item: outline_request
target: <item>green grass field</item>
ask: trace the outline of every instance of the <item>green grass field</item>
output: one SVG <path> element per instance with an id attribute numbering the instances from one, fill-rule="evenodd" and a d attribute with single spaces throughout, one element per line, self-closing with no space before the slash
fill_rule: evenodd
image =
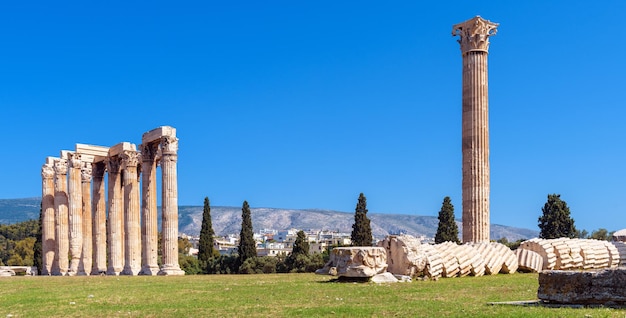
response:
<path id="1" fill-rule="evenodd" d="M 411 283 L 382 284 L 366 283 L 344 283 L 332 282 L 333 277 L 310 274 L 267 274 L 263 275 L 217 275 L 170 277 L 0 277 L 0 317 L 237 317 L 340 316 L 349 317 L 446 317 L 452 316 L 523 317 L 626 317 L 626 310 L 603 308 L 548 308 L 532 306 L 489 305 L 488 302 L 535 300 L 538 286 L 537 274 L 521 274 L 441 279 L 437 281 L 415 281 Z"/>

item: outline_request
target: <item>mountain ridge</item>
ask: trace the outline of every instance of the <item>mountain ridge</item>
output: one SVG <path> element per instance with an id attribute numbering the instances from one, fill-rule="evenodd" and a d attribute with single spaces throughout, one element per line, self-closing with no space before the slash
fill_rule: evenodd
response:
<path id="1" fill-rule="evenodd" d="M 264 229 L 285 230 L 290 228 L 328 230 L 350 233 L 354 219 L 354 212 L 346 212 L 315 208 L 311 209 L 287 209 L 263 207 L 259 208 L 251 208 L 251 213 L 254 232 Z M 371 222 L 372 232 L 375 237 L 381 238 L 387 235 L 403 233 L 417 236 L 434 237 L 438 224 L 437 216 L 427 216 L 387 213 L 375 213 L 369 212 L 368 216 Z M 38 218 L 40 207 L 40 197 L 15 199 L 0 199 L 0 224 L 15 223 Z M 211 206 L 212 223 L 216 235 L 238 234 L 240 230 L 241 220 L 241 207 Z M 199 235 L 202 219 L 203 206 L 190 206 L 180 205 L 179 210 L 179 232 L 194 236 Z M 521 239 L 527 239 L 538 236 L 538 231 L 527 229 L 495 224 L 491 224 L 490 237 L 495 240 L 505 238 L 510 241 Z M 460 232 L 462 229 L 461 222 L 457 220 Z"/>

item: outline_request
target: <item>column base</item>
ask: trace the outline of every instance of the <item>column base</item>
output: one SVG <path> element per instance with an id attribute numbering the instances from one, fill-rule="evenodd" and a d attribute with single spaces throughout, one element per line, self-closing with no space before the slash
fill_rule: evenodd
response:
<path id="1" fill-rule="evenodd" d="M 185 272 L 179 268 L 181 267 L 177 266 L 179 265 L 173 266 L 169 265 L 171 266 L 164 266 L 158 273 L 158 275 L 176 276 L 180 276 L 185 275 Z"/>
<path id="2" fill-rule="evenodd" d="M 138 275 L 138 274 L 140 271 L 140 269 L 138 268 L 125 267 L 123 271 L 119 274 L 122 275 L 128 275 L 133 276 Z"/>
<path id="3" fill-rule="evenodd" d="M 139 275 L 144 275 L 153 276 L 158 274 L 160 270 L 158 266 L 156 265 L 152 266 L 144 266 L 139 273 Z"/>
<path id="4" fill-rule="evenodd" d="M 90 274 L 92 276 L 103 276 L 107 274 L 107 271 L 103 269 L 101 270 L 102 269 L 93 268 Z"/>
<path id="5" fill-rule="evenodd" d="M 109 268 L 107 271 L 106 275 L 117 276 L 119 276 L 122 270 L 121 269 Z"/>

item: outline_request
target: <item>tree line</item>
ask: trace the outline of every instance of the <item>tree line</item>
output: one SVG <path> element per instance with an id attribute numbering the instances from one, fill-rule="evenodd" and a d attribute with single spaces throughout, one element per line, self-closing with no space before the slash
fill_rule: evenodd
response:
<path id="1" fill-rule="evenodd" d="M 323 267 L 329 258 L 330 249 L 319 253 L 310 253 L 308 240 L 305 232 L 301 230 L 297 232 L 297 236 L 290 254 L 273 256 L 257 256 L 256 246 L 252 225 L 251 212 L 248 202 L 244 201 L 242 207 L 242 222 L 237 253 L 233 255 L 222 255 L 215 249 L 214 239 L 215 233 L 212 227 L 209 197 L 204 197 L 203 216 L 198 247 L 198 253 L 197 258 L 185 256 L 184 263 L 180 266 L 189 274 L 224 274 L 239 273 L 243 274 L 264 273 L 311 272 Z M 367 216 L 366 197 L 360 193 L 355 211 L 355 221 L 351 235 L 352 246 L 371 246 L 373 241 L 370 221 Z"/>
<path id="2" fill-rule="evenodd" d="M 205 197 L 204 202 L 202 224 L 199 241 L 197 257 L 188 255 L 191 244 L 187 239 L 179 238 L 179 262 L 182 269 L 188 274 L 211 274 L 312 272 L 322 267 L 328 261 L 330 249 L 320 253 L 309 253 L 309 244 L 304 230 L 298 232 L 292 251 L 289 255 L 267 256 L 257 257 L 250 208 L 248 202 L 244 201 L 242 207 L 242 223 L 237 253 L 230 255 L 221 255 L 214 245 L 215 233 L 212 227 L 209 198 Z M 40 219 L 11 224 L 0 224 L 0 265 L 27 266 L 37 266 L 41 272 L 41 210 Z M 577 230 L 566 202 L 557 194 L 549 194 L 546 202 L 542 208 L 542 214 L 538 219 L 539 237 L 546 239 L 565 237 L 574 238 L 585 238 L 601 240 L 611 240 L 613 232 L 600 228 L 589 233 L 585 230 Z M 367 215 L 367 203 L 364 194 L 360 193 L 355 210 L 351 236 L 352 246 L 372 246 L 373 242 L 371 223 Z M 455 221 L 454 210 L 450 197 L 446 196 L 443 200 L 438 216 L 438 227 L 435 236 L 435 244 L 449 241 L 460 244 L 458 227 Z M 515 250 L 522 240 L 510 242 L 505 238 L 497 240 Z"/>

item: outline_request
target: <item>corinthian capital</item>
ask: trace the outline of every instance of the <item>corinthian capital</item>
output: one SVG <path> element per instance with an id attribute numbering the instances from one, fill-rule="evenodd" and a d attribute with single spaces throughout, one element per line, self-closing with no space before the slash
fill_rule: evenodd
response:
<path id="1" fill-rule="evenodd" d="M 122 163 L 124 167 L 124 168 L 133 167 L 137 167 L 139 160 L 138 152 L 134 151 L 126 150 L 121 155 Z"/>
<path id="2" fill-rule="evenodd" d="M 66 175 L 67 173 L 67 171 L 68 165 L 66 160 L 60 159 L 61 160 L 56 160 L 54 163 L 54 170 L 57 175 Z"/>
<path id="3" fill-rule="evenodd" d="M 48 164 L 44 164 L 42 167 L 42 178 L 45 179 L 52 179 L 54 176 L 54 171 L 53 166 Z"/>
<path id="4" fill-rule="evenodd" d="M 82 166 L 81 158 L 81 154 L 77 153 L 70 153 L 69 156 L 69 163 L 70 168 L 79 168 L 79 170 Z"/>
<path id="5" fill-rule="evenodd" d="M 178 149 L 178 138 L 169 136 L 163 136 L 161 140 L 161 145 L 162 153 L 163 155 L 168 154 L 176 154 Z"/>
<path id="6" fill-rule="evenodd" d="M 111 157 L 106 157 L 105 162 L 107 167 L 107 171 L 111 174 L 119 174 L 120 172 L 120 160 L 119 156 L 115 156 Z"/>
<path id="7" fill-rule="evenodd" d="M 452 31 L 453 36 L 459 35 L 461 37 L 458 41 L 461 46 L 461 50 L 463 55 L 467 53 L 467 52 L 476 51 L 488 52 L 489 46 L 489 37 L 496 34 L 499 24 L 482 18 L 479 15 L 473 18 L 461 23 L 454 25 Z"/>
<path id="8" fill-rule="evenodd" d="M 88 162 L 84 162 L 82 167 L 81 170 L 81 181 L 84 182 L 90 182 L 92 177 L 92 164 Z"/>
<path id="9" fill-rule="evenodd" d="M 152 142 L 150 143 L 145 143 L 140 145 L 139 148 L 140 148 L 142 161 L 147 162 L 152 162 L 156 160 L 159 144 L 158 142 Z"/>

